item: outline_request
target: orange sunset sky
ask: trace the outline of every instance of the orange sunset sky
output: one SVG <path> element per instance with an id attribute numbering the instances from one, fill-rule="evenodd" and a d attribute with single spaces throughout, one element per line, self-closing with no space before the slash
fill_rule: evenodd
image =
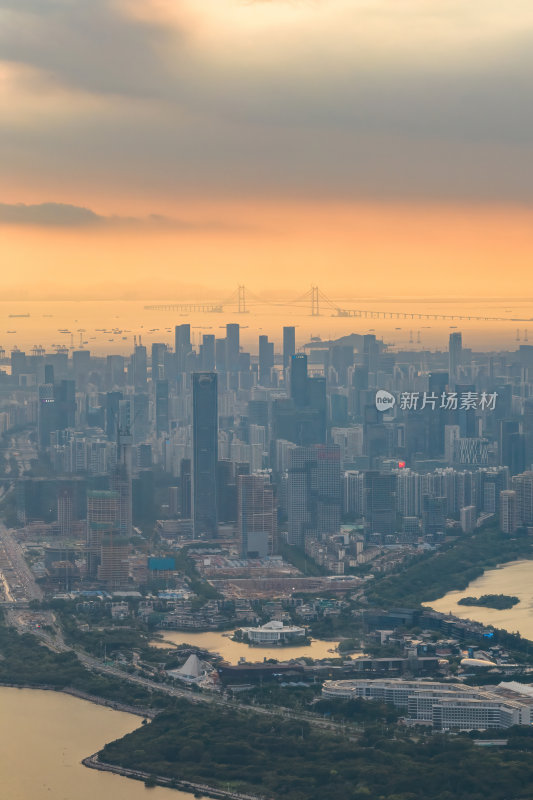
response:
<path id="1" fill-rule="evenodd" d="M 335 296 L 476 297 L 528 297 L 533 295 L 533 105 L 531 101 L 533 29 L 533 5 L 522 0 L 256 0 L 0 0 L 0 250 L 3 298 L 208 298 L 230 293 L 238 282 L 271 297 L 304 292 L 314 283 Z"/>

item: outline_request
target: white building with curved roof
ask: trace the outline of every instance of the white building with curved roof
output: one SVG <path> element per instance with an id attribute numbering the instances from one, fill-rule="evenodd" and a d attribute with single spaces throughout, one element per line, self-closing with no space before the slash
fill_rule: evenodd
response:
<path id="1" fill-rule="evenodd" d="M 253 627 L 243 628 L 242 631 L 247 637 L 249 642 L 253 644 L 282 644 L 299 639 L 304 639 L 306 635 L 306 628 L 289 625 L 284 625 L 282 621 L 272 620 L 261 627 Z"/>

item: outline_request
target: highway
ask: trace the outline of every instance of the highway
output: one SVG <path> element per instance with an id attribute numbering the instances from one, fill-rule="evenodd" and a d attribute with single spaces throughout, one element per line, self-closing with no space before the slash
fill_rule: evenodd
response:
<path id="1" fill-rule="evenodd" d="M 54 652 L 73 652 L 84 667 L 88 670 L 120 679 L 143 687 L 151 691 L 163 693 L 172 697 L 183 698 L 194 703 L 212 703 L 218 706 L 251 712 L 269 716 L 289 718 L 314 725 L 320 728 L 334 731 L 345 736 L 348 729 L 352 734 L 356 733 L 356 727 L 334 722 L 310 712 L 296 712 L 291 709 L 277 706 L 269 707 L 235 702 L 216 692 L 207 692 L 197 693 L 185 688 L 155 681 L 140 674 L 132 674 L 92 656 L 79 647 L 72 647 L 65 642 L 58 621 L 52 611 L 30 610 L 28 606 L 28 599 L 20 597 L 13 602 L 3 602 L 4 609 L 7 613 L 8 622 L 22 633 L 32 633 Z M 0 540 L 7 539 L 12 548 L 9 532 L 2 526 L 0 530 Z M 43 624 L 54 629 L 54 634 L 43 628 Z"/>
<path id="2" fill-rule="evenodd" d="M 61 628 L 54 613 L 49 610 L 34 610 L 29 607 L 30 600 L 43 600 L 43 594 L 24 558 L 22 547 L 11 532 L 0 522 L 0 589 L 3 588 L 2 604 L 9 623 L 22 633 L 32 633 L 54 652 L 74 652 L 81 663 L 86 669 L 136 684 L 149 690 L 166 694 L 172 697 L 184 698 L 191 702 L 212 703 L 216 705 L 243 710 L 265 715 L 294 719 L 346 735 L 346 726 L 341 723 L 332 722 L 310 712 L 296 712 L 290 709 L 276 706 L 270 707 L 233 702 L 217 692 L 194 693 L 189 689 L 155 681 L 140 674 L 132 674 L 92 656 L 80 648 L 68 645 L 64 640 Z M 356 726 L 349 726 L 354 734 Z"/>
<path id="3" fill-rule="evenodd" d="M 50 648 L 56 652 L 74 652 L 83 666 L 90 671 L 96 672 L 141 686 L 151 691 L 162 693 L 173 697 L 185 699 L 193 703 L 210 703 L 223 707 L 276 717 L 282 717 L 309 723 L 319 728 L 336 732 L 346 737 L 348 732 L 354 735 L 358 730 L 357 726 L 331 721 L 311 712 L 299 712 L 280 706 L 271 707 L 247 704 L 233 701 L 216 692 L 209 692 L 195 693 L 189 689 L 154 681 L 141 675 L 128 673 L 88 654 L 80 648 L 71 647 L 64 642 L 61 634 L 57 629 L 55 637 L 41 629 L 32 628 L 31 632 Z"/>
<path id="4" fill-rule="evenodd" d="M 4 524 L 0 522 L 0 579 L 3 583 L 6 599 L 15 603 L 19 601 L 26 603 L 32 600 L 43 600 L 43 594 L 25 560 L 21 546 L 10 531 L 6 528 Z"/>

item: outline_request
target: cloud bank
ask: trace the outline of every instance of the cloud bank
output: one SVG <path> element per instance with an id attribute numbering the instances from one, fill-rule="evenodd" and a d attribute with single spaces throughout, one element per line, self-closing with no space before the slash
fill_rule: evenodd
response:
<path id="1" fill-rule="evenodd" d="M 180 0 L 174 3 L 128 0 L 0 0 L 0 54 L 11 81 L 0 143 L 9 184 L 24 180 L 70 187 L 77 184 L 171 198 L 208 197 L 287 198 L 422 202 L 533 204 L 533 105 L 528 101 L 533 75 L 533 8 L 523 0 L 511 0 L 504 8 L 493 0 L 465 2 L 433 0 L 327 0 L 312 2 L 243 2 L 239 0 Z M 96 225 L 103 221 L 75 211 L 77 224 Z"/>
<path id="2" fill-rule="evenodd" d="M 203 222 L 175 219 L 156 214 L 143 217 L 103 216 L 88 208 L 64 203 L 47 202 L 38 204 L 28 204 L 20 203 L 14 204 L 0 203 L 0 225 L 31 226 L 61 228 L 105 229 L 136 228 L 145 230 L 200 231 L 211 231 L 238 230 L 239 226 L 232 226 L 225 223 L 209 220 Z"/>

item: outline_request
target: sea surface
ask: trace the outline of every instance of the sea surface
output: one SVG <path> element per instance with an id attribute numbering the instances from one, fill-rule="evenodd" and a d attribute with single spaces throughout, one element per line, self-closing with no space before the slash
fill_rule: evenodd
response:
<path id="1" fill-rule="evenodd" d="M 451 613 L 460 618 L 468 619 L 512 632 L 518 632 L 521 636 L 533 640 L 533 560 L 521 560 L 485 572 L 483 576 L 470 583 L 465 590 L 449 592 L 440 599 L 424 604 L 442 613 Z M 485 594 L 504 594 L 518 597 L 521 601 L 510 609 L 502 610 L 479 607 L 458 605 L 458 601 L 463 597 L 468 596 L 478 597 Z"/>
<path id="2" fill-rule="evenodd" d="M 251 647 L 247 644 L 236 642 L 231 639 L 232 632 L 221 633 L 217 632 L 191 633 L 164 630 L 163 634 L 165 642 L 154 640 L 151 645 L 160 648 L 187 643 L 196 647 L 220 654 L 227 663 L 238 664 L 241 657 L 250 662 L 261 662 L 265 659 L 275 659 L 279 661 L 300 658 L 306 656 L 316 659 L 335 658 L 340 657 L 336 649 L 338 642 L 312 639 L 310 645 L 279 647 Z"/>
<path id="3" fill-rule="evenodd" d="M 333 339 L 352 333 L 374 333 L 396 350 L 446 349 L 450 332 L 460 330 L 463 334 L 463 346 L 479 350 L 512 350 L 533 338 L 533 300 L 426 300 L 407 298 L 336 298 L 329 303 L 321 303 L 318 316 L 311 316 L 309 301 L 267 304 L 250 301 L 246 313 L 238 313 L 235 303 L 226 304 L 222 313 L 193 312 L 170 310 L 148 310 L 145 306 L 191 302 L 190 298 L 166 298 L 159 300 L 135 301 L 108 300 L 60 301 L 0 301 L 0 347 L 8 353 L 16 347 L 27 352 L 40 345 L 48 350 L 58 347 L 89 349 L 96 354 L 108 353 L 131 354 L 135 337 L 148 347 L 154 342 L 164 342 L 173 345 L 173 329 L 176 324 L 190 323 L 193 343 L 200 343 L 203 332 L 222 336 L 226 322 L 241 323 L 241 345 L 256 354 L 258 333 L 267 334 L 276 344 L 276 352 L 281 351 L 282 325 L 296 325 L 297 348 L 314 338 Z M 378 312 L 413 314 L 407 319 L 375 317 L 352 318 L 336 316 L 335 306 Z M 502 322 L 441 319 L 443 315 L 502 317 Z M 440 319 L 416 319 L 419 314 L 441 315 Z"/>
<path id="4" fill-rule="evenodd" d="M 141 717 L 109 709 L 58 692 L 0 687 L 0 797 L 7 800 L 192 800 L 192 794 L 159 787 L 146 789 L 143 783 L 120 776 L 86 768 L 81 763 L 82 759 L 100 750 L 104 744 L 119 738 L 139 727 Z"/>

